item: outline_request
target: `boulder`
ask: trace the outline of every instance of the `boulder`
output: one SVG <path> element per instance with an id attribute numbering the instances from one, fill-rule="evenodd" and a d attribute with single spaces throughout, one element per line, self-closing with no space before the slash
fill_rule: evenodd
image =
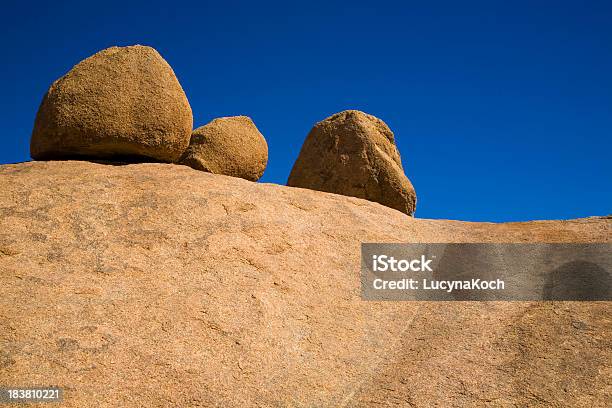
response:
<path id="1" fill-rule="evenodd" d="M 265 139 L 250 118 L 246 116 L 235 116 L 218 118 L 205 125 L 193 131 L 189 146 L 180 162 L 198 170 L 256 181 L 263 175 L 267 164 L 268 156 L 268 147 Z"/>
<path id="2" fill-rule="evenodd" d="M 316 124 L 309 133 L 288 179 L 288 186 L 305 188 L 361 198 L 376 202 L 410 215 L 414 213 L 416 205 L 416 193 L 411 183 L 404 173 L 399 152 L 395 144 L 393 133 L 383 121 L 373 116 L 360 111 L 348 110 L 336 114 Z"/>
<path id="3" fill-rule="evenodd" d="M 65 75 L 53 83 L 42 100 L 35 120 L 30 149 L 32 158 L 42 160 L 85 157 L 114 160 L 137 159 L 147 158 L 159 161 L 176 162 L 188 145 L 193 123 L 192 112 L 186 96 L 172 69 L 156 50 L 150 47 L 137 45 L 125 47 L 113 47 L 103 50 L 80 62 Z"/>

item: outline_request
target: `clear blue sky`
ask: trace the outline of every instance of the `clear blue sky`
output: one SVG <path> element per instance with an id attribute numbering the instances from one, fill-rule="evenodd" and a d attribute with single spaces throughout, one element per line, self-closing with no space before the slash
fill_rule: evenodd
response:
<path id="1" fill-rule="evenodd" d="M 155 47 L 173 67 L 191 103 L 196 127 L 216 117 L 243 114 L 251 116 L 268 141 L 270 152 L 267 170 L 261 181 L 284 184 L 303 141 L 314 123 L 338 111 L 357 108 L 384 119 L 395 133 L 407 175 L 416 187 L 419 200 L 416 215 L 422 218 L 446 218 L 485 221 L 571 218 L 612 213 L 612 3 L 608 1 L 563 1 L 333 2 L 256 2 L 102 1 L 15 2 L 7 1 L 0 15 L 0 43 L 2 47 L 0 164 L 29 160 L 29 140 L 36 110 L 49 85 L 85 57 L 112 45 L 146 44 Z"/>

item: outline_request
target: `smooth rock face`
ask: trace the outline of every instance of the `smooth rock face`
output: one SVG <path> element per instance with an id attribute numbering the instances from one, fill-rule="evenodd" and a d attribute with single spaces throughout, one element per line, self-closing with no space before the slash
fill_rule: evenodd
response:
<path id="1" fill-rule="evenodd" d="M 114 166 L 76 161 L 0 165 L 0 385 L 59 385 L 66 391 L 62 407 L 365 407 L 377 406 L 452 407 L 609 407 L 611 343 L 610 302 L 377 302 L 360 300 L 360 242 L 611 242 L 612 218 L 500 224 L 414 219 L 379 204 L 351 197 L 259 183 L 197 171 L 184 166 L 154 163 Z"/>
<path id="2" fill-rule="evenodd" d="M 371 115 L 355 110 L 351 110 L 338 113 L 316 124 L 307 137 L 289 177 L 287 185 L 334 193 L 361 198 L 380 203 L 410 215 L 414 213 L 416 206 L 416 193 L 411 183 L 404 173 L 399 152 L 395 145 L 394 134 L 383 121 Z"/>
<path id="3" fill-rule="evenodd" d="M 193 124 L 192 112 L 185 94 L 172 69 L 156 50 L 150 47 L 137 45 L 126 47 L 112 47 L 99 52 L 77 64 L 66 75 L 54 82 L 44 97 L 37 113 L 30 146 L 32 158 L 41 160 L 86 157 L 114 160 L 120 160 L 143 157 L 161 161 L 176 162 L 188 145 Z"/>
<path id="4" fill-rule="evenodd" d="M 180 162 L 195 169 L 217 174 L 221 174 L 256 181 L 263 175 L 267 164 L 268 156 L 268 147 L 265 139 L 250 118 L 246 116 L 237 116 L 217 118 L 205 125 L 193 131 L 189 146 Z"/>

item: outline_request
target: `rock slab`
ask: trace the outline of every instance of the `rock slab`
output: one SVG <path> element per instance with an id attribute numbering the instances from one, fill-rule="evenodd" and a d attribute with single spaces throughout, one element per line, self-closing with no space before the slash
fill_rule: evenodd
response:
<path id="1" fill-rule="evenodd" d="M 61 407 L 369 407 L 373 406 L 442 407 L 609 407 L 611 386 L 612 332 L 608 302 L 371 302 L 360 298 L 360 242 L 609 242 L 612 237 L 612 218 L 501 224 L 415 219 L 376 203 L 351 197 L 259 183 L 197 171 L 184 166 L 154 163 L 111 166 L 79 161 L 52 161 L 0 166 L 0 311 L 0 383 L 12 386 L 59 385 L 66 391 Z"/>
<path id="2" fill-rule="evenodd" d="M 288 179 L 287 185 L 334 193 L 361 198 L 379 203 L 412 216 L 416 208 L 416 193 L 410 181 L 404 173 L 399 152 L 395 144 L 394 134 L 383 121 L 371 115 L 355 110 L 348 110 L 336 114 L 316 124 L 308 135 Z"/>
<path id="3" fill-rule="evenodd" d="M 32 159 L 43 160 L 85 157 L 109 160 L 123 160 L 137 158 L 145 158 L 167 162 L 176 162 L 188 145 L 193 123 L 192 112 L 186 96 L 172 69 L 156 50 L 150 47 L 137 45 L 125 47 L 113 47 L 103 50 L 80 62 L 65 75 L 53 83 L 44 97 L 37 113 L 31 140 L 30 148 Z"/>

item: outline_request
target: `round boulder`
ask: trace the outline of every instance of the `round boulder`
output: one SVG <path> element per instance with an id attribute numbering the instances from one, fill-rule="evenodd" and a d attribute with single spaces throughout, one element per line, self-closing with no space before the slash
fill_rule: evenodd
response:
<path id="1" fill-rule="evenodd" d="M 205 125 L 193 131 L 189 146 L 180 162 L 195 169 L 217 174 L 221 174 L 256 181 L 263 175 L 267 164 L 268 156 L 268 147 L 265 139 L 250 118 L 246 116 L 236 116 L 218 118 Z"/>
<path id="2" fill-rule="evenodd" d="M 393 208 L 409 215 L 414 213 L 416 206 L 416 193 L 411 183 L 404 173 L 399 152 L 395 144 L 394 134 L 382 120 L 360 111 L 348 110 L 336 114 L 316 124 L 310 132 L 306 139 L 288 180 L 288 185 L 361 198 Z"/>
<path id="3" fill-rule="evenodd" d="M 101 51 L 77 64 L 64 76 L 53 83 L 43 99 L 36 116 L 30 148 L 32 158 L 39 160 L 60 159 L 85 157 L 112 160 L 147 158 L 167 162 L 176 162 L 188 145 L 193 124 L 192 111 L 186 96 L 172 69 L 156 50 L 150 47 L 137 45 L 125 47 L 112 47 Z"/>

